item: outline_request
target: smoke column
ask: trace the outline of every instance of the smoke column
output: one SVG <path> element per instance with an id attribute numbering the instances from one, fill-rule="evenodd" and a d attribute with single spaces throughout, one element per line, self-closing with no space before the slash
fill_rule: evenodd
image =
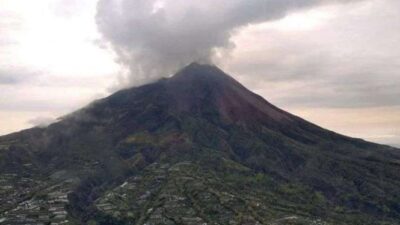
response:
<path id="1" fill-rule="evenodd" d="M 280 19 L 290 12 L 324 4 L 352 2 L 356 0 L 189 0 L 99 0 L 97 7 L 97 13 L 96 20 L 98 28 L 104 39 L 113 49 L 117 53 L 118 61 L 127 72 L 127 76 L 122 82 L 125 86 L 142 84 L 172 73 L 181 67 L 194 61 L 201 62 L 212 62 L 216 57 L 217 52 L 228 52 L 235 47 L 230 41 L 230 37 L 239 29 L 247 25 Z"/>

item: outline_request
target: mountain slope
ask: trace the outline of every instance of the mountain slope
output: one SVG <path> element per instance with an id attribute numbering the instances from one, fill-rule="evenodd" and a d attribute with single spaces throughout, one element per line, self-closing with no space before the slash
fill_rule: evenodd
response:
<path id="1" fill-rule="evenodd" d="M 321 128 L 274 106 L 250 91 L 216 67 L 194 63 L 184 68 L 172 77 L 143 86 L 120 91 L 67 116 L 46 128 L 35 128 L 0 137 L 0 165 L 2 188 L 0 194 L 0 217 L 5 219 L 1 224 L 26 224 L 26 220 L 39 221 L 45 223 L 67 221 L 71 224 L 314 224 L 400 224 L 400 154 L 398 149 L 340 135 Z"/>

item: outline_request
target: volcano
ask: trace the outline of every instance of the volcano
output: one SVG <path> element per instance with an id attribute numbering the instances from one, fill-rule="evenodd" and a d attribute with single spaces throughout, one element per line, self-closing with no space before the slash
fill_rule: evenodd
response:
<path id="1" fill-rule="evenodd" d="M 247 225 L 272 224 L 400 224 L 400 153 L 399 149 L 345 136 L 322 128 L 276 107 L 261 97 L 253 93 L 215 66 L 192 63 L 172 76 L 143 86 L 122 90 L 92 103 L 84 108 L 63 117 L 59 121 L 44 128 L 38 127 L 0 137 L 0 224 L 88 224 L 93 225 L 138 224 L 198 225 L 211 224 Z"/>

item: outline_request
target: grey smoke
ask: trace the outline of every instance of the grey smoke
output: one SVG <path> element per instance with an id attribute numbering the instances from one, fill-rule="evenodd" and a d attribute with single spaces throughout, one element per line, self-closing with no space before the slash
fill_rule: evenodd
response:
<path id="1" fill-rule="evenodd" d="M 97 7 L 97 15 L 96 19 L 98 27 L 105 41 L 109 43 L 117 54 L 118 61 L 126 70 L 128 74 L 128 83 L 136 85 L 158 78 L 163 75 L 170 74 L 179 68 L 193 61 L 206 62 L 214 61 L 234 48 L 230 38 L 238 29 L 246 25 L 275 20 L 283 17 L 290 12 L 324 4 L 352 2 L 356 0 L 220 0 L 194 0 L 190 1 L 184 0 L 99 0 Z"/>
<path id="2" fill-rule="evenodd" d="M 40 128 L 46 127 L 55 122 L 56 122 L 56 119 L 48 117 L 36 117 L 38 118 L 34 118 L 28 121 L 28 123 L 36 127 L 42 127 Z"/>

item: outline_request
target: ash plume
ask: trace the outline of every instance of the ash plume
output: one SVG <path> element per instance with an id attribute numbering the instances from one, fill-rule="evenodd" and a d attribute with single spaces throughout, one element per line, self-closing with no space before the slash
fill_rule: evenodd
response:
<path id="1" fill-rule="evenodd" d="M 96 22 L 105 42 L 109 44 L 117 54 L 117 59 L 126 71 L 127 77 L 120 81 L 126 85 L 139 85 L 159 78 L 163 75 L 172 74 L 179 68 L 194 61 L 201 62 L 212 62 L 228 53 L 234 46 L 230 38 L 239 28 L 253 24 L 280 19 L 290 12 L 324 4 L 353 2 L 354 0 L 216 0 L 98 0 Z"/>

